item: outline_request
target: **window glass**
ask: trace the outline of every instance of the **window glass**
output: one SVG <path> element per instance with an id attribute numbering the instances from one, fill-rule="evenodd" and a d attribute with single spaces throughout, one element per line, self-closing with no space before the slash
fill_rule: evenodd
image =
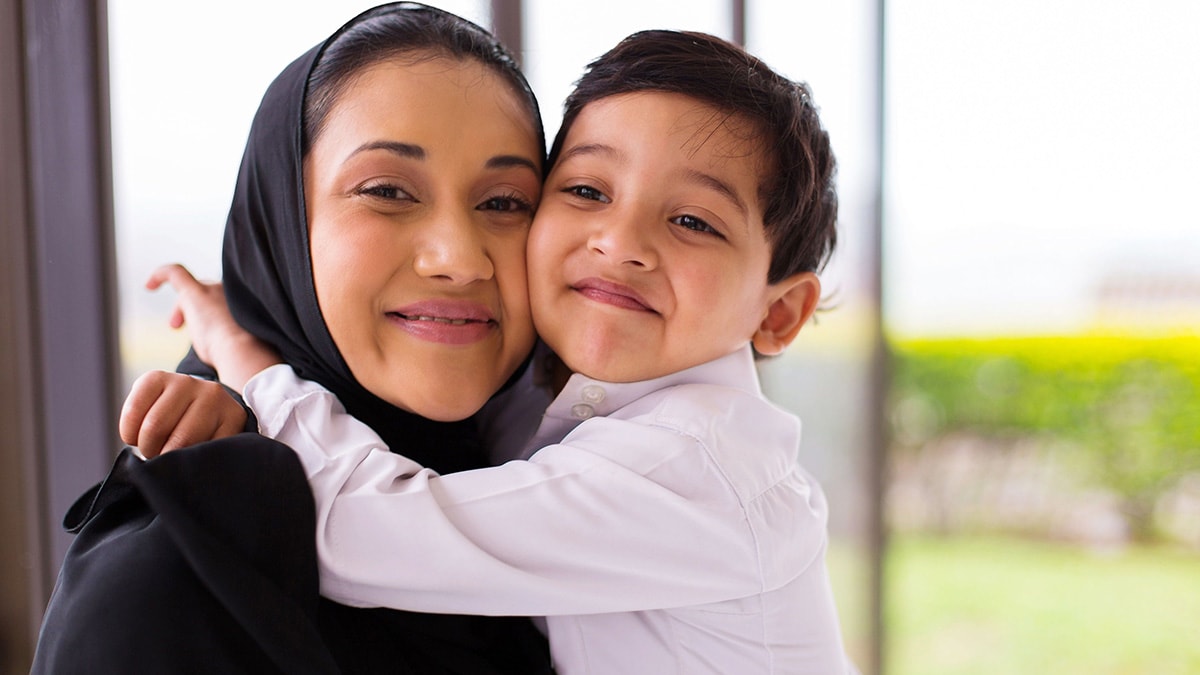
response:
<path id="1" fill-rule="evenodd" d="M 771 397 L 800 416 L 805 429 L 800 451 L 801 462 L 821 481 L 829 501 L 831 542 L 829 564 L 848 653 L 865 672 L 872 666 L 872 526 L 878 495 L 871 493 L 876 420 L 872 356 L 880 312 L 873 290 L 878 173 L 876 1 L 861 0 L 833 3 L 816 0 L 761 0 L 747 4 L 747 47 L 786 76 L 809 83 L 838 162 L 839 228 L 837 250 L 821 276 L 827 311 L 818 314 L 816 322 L 804 328 L 787 353 L 762 366 L 764 389 Z"/>
<path id="2" fill-rule="evenodd" d="M 1196 563 L 1200 514 L 1200 439 L 1194 419 L 1200 407 L 1200 208 L 1194 198 L 1200 173 L 1200 5 L 1189 0 L 1148 2 L 895 0 L 887 3 L 886 316 L 896 358 L 886 511 L 891 534 L 887 562 L 888 673 L 1100 673 L 1180 671 L 1200 665 L 1200 648 L 1176 628 L 1196 622 Z"/>
<path id="3" fill-rule="evenodd" d="M 601 3 L 561 2 L 553 0 L 525 0 L 523 66 L 539 98 L 547 134 L 551 138 L 556 134 L 561 118 L 561 105 L 588 62 L 602 54 L 628 34 L 644 29 L 670 29 L 703 31 L 727 39 L 731 37 L 731 9 L 728 0 L 649 2 L 642 0 L 612 0 Z"/>
<path id="4" fill-rule="evenodd" d="M 1200 208 L 1191 196 L 1200 180 L 1200 125 L 1196 125 L 1200 103 L 1200 5 L 1184 0 L 1138 4 L 1074 0 L 1051 3 L 922 1 L 888 2 L 888 185 L 888 318 L 893 329 L 904 334 L 975 334 L 1068 332 L 1086 329 L 1114 310 L 1102 290 L 1146 278 L 1195 278 L 1195 260 L 1200 251 Z"/>

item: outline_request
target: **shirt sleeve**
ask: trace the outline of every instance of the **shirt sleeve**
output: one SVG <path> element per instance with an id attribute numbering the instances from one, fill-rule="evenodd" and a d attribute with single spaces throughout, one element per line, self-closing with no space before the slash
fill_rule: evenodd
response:
<path id="1" fill-rule="evenodd" d="M 315 383 L 298 379 L 286 364 L 266 370 L 246 385 L 245 397 L 260 419 L 261 432 L 294 448 L 303 463 L 313 491 L 317 513 L 317 548 L 323 594 L 341 603 L 429 612 L 505 615 L 548 615 L 632 611 L 708 603 L 762 592 L 762 577 L 753 535 L 739 506 L 695 439 L 675 432 L 610 418 L 589 419 L 560 444 L 541 449 L 527 461 L 514 460 L 498 467 L 441 475 L 387 449 L 371 429 L 346 413 L 334 395 Z"/>

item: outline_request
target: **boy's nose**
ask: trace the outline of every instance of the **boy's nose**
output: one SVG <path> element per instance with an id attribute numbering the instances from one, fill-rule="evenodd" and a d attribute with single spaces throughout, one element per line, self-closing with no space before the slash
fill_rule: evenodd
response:
<path id="1" fill-rule="evenodd" d="M 612 264 L 627 265 L 648 270 L 656 268 L 658 264 L 658 255 L 652 240 L 652 233 L 653 224 L 651 218 L 632 209 L 621 213 L 609 213 L 588 238 L 588 250 L 603 256 Z"/>
<path id="2" fill-rule="evenodd" d="M 478 226 L 468 214 L 455 212 L 444 213 L 430 222 L 418 238 L 413 265 L 420 277 L 444 279 L 456 284 L 464 285 L 478 280 L 492 278 L 495 269 Z"/>

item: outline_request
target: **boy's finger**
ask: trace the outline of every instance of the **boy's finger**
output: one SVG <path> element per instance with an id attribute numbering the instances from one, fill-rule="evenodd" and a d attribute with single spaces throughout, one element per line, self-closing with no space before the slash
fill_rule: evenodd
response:
<path id="1" fill-rule="evenodd" d="M 246 425 L 247 417 L 246 411 L 223 387 L 217 386 L 207 390 L 209 400 L 205 402 L 205 409 L 209 414 L 209 419 L 214 420 L 211 438 L 216 439 L 235 435 L 242 432 Z"/>
<path id="2" fill-rule="evenodd" d="M 163 443 L 160 452 L 164 453 L 197 444 L 215 438 L 212 434 L 206 431 L 206 425 L 200 420 L 184 417 L 174 428 L 170 435 Z"/>
<path id="3" fill-rule="evenodd" d="M 138 442 L 134 444 L 143 457 L 148 459 L 153 458 L 161 454 L 162 446 L 162 440 L 151 430 L 146 430 L 146 433 L 139 437 Z"/>
<path id="4" fill-rule="evenodd" d="M 162 378 L 157 375 L 160 371 L 151 371 L 140 376 L 133 384 L 123 404 L 118 425 L 118 430 L 122 441 L 130 445 L 137 445 L 140 431 L 147 413 L 163 391 L 163 385 Z"/>
<path id="5" fill-rule="evenodd" d="M 176 389 L 161 394 L 145 414 L 137 436 L 137 446 L 146 457 L 158 456 L 172 437 L 178 435 L 191 405 L 191 400 L 186 395 L 180 395 Z M 184 428 L 183 434 L 189 431 Z"/>
<path id="6" fill-rule="evenodd" d="M 186 268 L 177 263 L 171 263 L 157 268 L 152 272 L 146 283 L 146 288 L 150 290 L 156 290 L 164 283 L 168 283 L 180 291 L 200 284 Z"/>
<path id="7" fill-rule="evenodd" d="M 235 435 L 242 432 L 245 429 L 247 417 L 244 409 L 239 405 L 236 410 L 230 407 L 230 414 L 222 416 L 220 424 L 214 434 L 213 439 L 222 438 Z"/>
<path id="8" fill-rule="evenodd" d="M 142 400 L 135 400 L 130 397 L 126 398 L 121 411 L 118 424 L 118 430 L 121 441 L 129 445 L 137 445 L 139 431 L 146 412 L 149 406 Z"/>
<path id="9" fill-rule="evenodd" d="M 172 423 L 164 428 L 160 418 L 154 416 L 152 408 L 139 428 L 136 446 L 146 458 L 151 458 L 160 454 L 169 432 L 175 427 Z"/>
<path id="10" fill-rule="evenodd" d="M 227 437 L 240 433 L 244 428 L 246 420 L 245 410 L 216 383 L 197 384 L 192 390 L 189 406 L 181 415 L 162 447 L 161 452 L 166 452 L 200 443 Z"/>
<path id="11" fill-rule="evenodd" d="M 169 318 L 168 325 L 174 329 L 179 329 L 185 324 L 185 315 L 183 310 L 179 304 L 176 304 L 171 313 Z"/>

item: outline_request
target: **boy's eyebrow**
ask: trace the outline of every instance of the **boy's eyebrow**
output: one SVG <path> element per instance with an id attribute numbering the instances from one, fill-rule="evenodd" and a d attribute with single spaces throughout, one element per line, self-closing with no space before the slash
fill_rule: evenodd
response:
<path id="1" fill-rule="evenodd" d="M 726 182 L 715 176 L 689 168 L 684 177 L 690 182 L 697 183 L 719 193 L 724 196 L 745 216 L 748 212 L 747 205 L 734 188 Z"/>
<path id="2" fill-rule="evenodd" d="M 609 145 L 598 143 L 590 143 L 588 144 L 576 145 L 563 152 L 558 161 L 564 161 L 577 156 L 588 155 L 605 155 L 614 158 L 620 158 L 621 154 L 617 149 Z"/>

